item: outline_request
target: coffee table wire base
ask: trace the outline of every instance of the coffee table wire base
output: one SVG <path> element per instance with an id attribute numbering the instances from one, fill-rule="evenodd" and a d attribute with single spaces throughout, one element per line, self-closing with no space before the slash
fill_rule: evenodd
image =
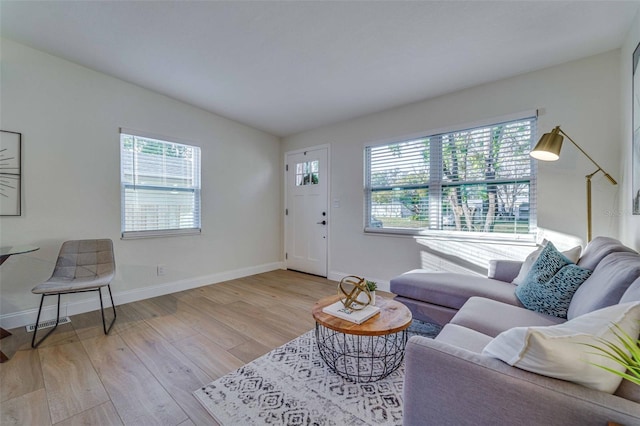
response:
<path id="1" fill-rule="evenodd" d="M 372 336 L 351 335 L 335 331 L 316 323 L 315 334 L 317 345 L 321 356 L 330 369 L 346 379 L 353 382 L 364 383 L 377 381 L 382 379 L 397 369 L 401 364 L 404 358 L 404 352 L 408 337 L 406 329 L 399 332 L 386 335 Z"/>

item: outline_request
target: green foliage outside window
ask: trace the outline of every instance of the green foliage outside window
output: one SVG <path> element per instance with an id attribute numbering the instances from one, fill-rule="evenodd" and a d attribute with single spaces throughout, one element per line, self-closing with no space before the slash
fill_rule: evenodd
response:
<path id="1" fill-rule="evenodd" d="M 437 135 L 375 147 L 367 148 L 368 176 L 367 188 L 370 217 L 381 222 L 383 228 L 418 228 L 478 232 L 527 233 L 531 232 L 530 193 L 532 179 L 531 160 L 528 155 L 534 131 L 535 119 L 529 119 Z"/>

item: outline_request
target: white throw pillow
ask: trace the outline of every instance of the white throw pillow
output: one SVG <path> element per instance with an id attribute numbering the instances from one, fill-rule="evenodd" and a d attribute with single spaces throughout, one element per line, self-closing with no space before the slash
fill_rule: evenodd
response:
<path id="1" fill-rule="evenodd" d="M 483 354 L 499 359 L 513 366 L 543 375 L 577 383 L 587 387 L 614 394 L 623 378 L 592 364 L 602 365 L 623 373 L 624 367 L 598 353 L 596 349 L 583 345 L 588 344 L 605 347 L 597 338 L 616 343 L 617 339 L 612 330 L 614 323 L 629 335 L 637 339 L 640 332 L 640 302 L 632 302 L 612 306 L 585 314 L 559 325 L 543 327 L 515 327 L 500 334 L 484 348 Z"/>
<path id="2" fill-rule="evenodd" d="M 527 256 L 522 265 L 517 277 L 513 279 L 512 283 L 517 285 L 521 285 L 524 281 L 525 278 L 531 269 L 532 265 L 533 265 L 548 242 L 549 241 L 545 239 L 538 248 Z M 581 246 L 576 246 L 566 251 L 562 251 L 562 254 L 568 258 L 572 263 L 577 263 L 580 257 L 582 249 Z"/>

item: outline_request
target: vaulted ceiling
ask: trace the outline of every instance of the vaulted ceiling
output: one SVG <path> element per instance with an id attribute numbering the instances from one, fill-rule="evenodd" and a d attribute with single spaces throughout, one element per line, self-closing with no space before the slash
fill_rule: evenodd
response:
<path id="1" fill-rule="evenodd" d="M 619 48 L 629 30 L 640 5 L 637 1 L 248 1 L 0 1 L 0 34 L 5 37 L 279 136 L 284 136 L 402 105 Z"/>

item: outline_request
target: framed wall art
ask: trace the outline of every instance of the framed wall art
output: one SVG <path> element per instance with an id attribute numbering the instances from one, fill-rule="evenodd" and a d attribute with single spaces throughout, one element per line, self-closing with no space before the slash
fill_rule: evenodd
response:
<path id="1" fill-rule="evenodd" d="M 638 65 L 640 57 L 640 45 L 639 43 L 633 54 L 632 63 L 633 63 L 632 78 L 632 94 L 633 98 L 632 105 L 632 198 L 632 211 L 634 215 L 640 215 L 640 72 L 638 69 Z"/>
<path id="2" fill-rule="evenodd" d="M 0 216 L 21 216 L 21 167 L 22 163 L 21 152 L 21 133 L 9 131 L 0 130 Z"/>

